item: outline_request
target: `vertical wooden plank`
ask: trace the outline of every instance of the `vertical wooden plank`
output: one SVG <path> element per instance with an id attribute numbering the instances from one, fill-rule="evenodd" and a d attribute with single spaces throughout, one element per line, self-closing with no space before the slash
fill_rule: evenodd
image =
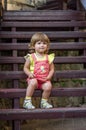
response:
<path id="1" fill-rule="evenodd" d="M 20 121 L 18 120 L 14 121 L 13 120 L 12 130 L 20 130 Z"/>
<path id="2" fill-rule="evenodd" d="M 19 108 L 19 99 L 15 99 L 13 104 L 13 108 Z M 19 85 L 18 80 L 13 80 L 13 86 L 14 88 L 18 88 L 18 83 Z M 18 64 L 13 64 L 13 71 L 17 71 L 18 69 Z M 13 57 L 17 57 L 17 50 L 13 50 Z M 17 39 L 12 39 L 12 43 L 15 44 L 17 43 Z M 12 28 L 12 31 L 15 32 L 16 30 L 16 28 Z"/>
<path id="3" fill-rule="evenodd" d="M 84 52 L 84 56 L 86 56 L 86 50 L 85 48 L 83 54 Z M 86 64 L 84 64 L 84 69 L 86 69 Z"/>
<path id="4" fill-rule="evenodd" d="M 20 130 L 20 121 L 18 120 L 16 121 L 12 121 L 12 130 Z M 15 98 L 17 99 L 13 99 L 12 103 L 12 107 L 15 108 L 19 108 L 19 103 L 20 105 L 19 98 Z M 18 83 L 19 85 L 18 80 L 13 80 L 13 86 L 14 88 L 18 88 Z M 13 64 L 13 71 L 17 71 L 18 69 L 18 64 Z M 17 57 L 17 50 L 13 50 L 13 57 Z M 12 39 L 12 43 L 15 44 L 17 43 L 17 39 Z M 12 31 L 15 32 L 16 30 L 15 26 L 14 28 L 13 26 Z"/>

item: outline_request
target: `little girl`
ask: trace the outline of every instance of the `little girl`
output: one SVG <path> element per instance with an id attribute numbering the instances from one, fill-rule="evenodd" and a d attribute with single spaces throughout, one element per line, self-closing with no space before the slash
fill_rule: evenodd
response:
<path id="1" fill-rule="evenodd" d="M 48 99 L 50 95 L 52 87 L 51 81 L 50 81 L 54 73 L 54 66 L 53 62 L 54 58 L 54 54 L 49 54 L 49 55 L 47 54 L 49 49 L 50 41 L 47 35 L 40 32 L 37 32 L 39 33 L 35 33 L 32 37 L 31 40 L 30 47 L 35 50 L 35 52 L 31 54 L 27 54 L 25 57 L 26 61 L 24 65 L 24 71 L 27 76 L 28 76 L 27 81 L 28 86 L 27 87 L 26 96 L 24 102 L 23 107 L 27 109 L 34 109 L 35 107 L 32 103 L 31 98 L 34 92 L 34 91 L 36 88 L 41 89 L 43 90 L 42 97 L 40 105 L 41 108 L 50 108 L 54 107 L 52 105 L 48 103 Z"/>

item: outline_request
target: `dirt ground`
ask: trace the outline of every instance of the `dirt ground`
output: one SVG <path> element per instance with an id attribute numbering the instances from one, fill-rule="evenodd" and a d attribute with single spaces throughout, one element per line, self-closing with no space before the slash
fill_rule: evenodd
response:
<path id="1" fill-rule="evenodd" d="M 61 119 L 47 120 L 38 120 L 26 121 L 26 123 L 22 124 L 21 130 L 86 130 L 86 118 L 83 119 L 81 118 L 76 119 L 72 118 L 74 119 Z"/>

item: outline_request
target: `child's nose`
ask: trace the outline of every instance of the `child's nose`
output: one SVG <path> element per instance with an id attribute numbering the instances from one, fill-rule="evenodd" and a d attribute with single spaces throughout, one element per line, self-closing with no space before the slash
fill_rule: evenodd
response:
<path id="1" fill-rule="evenodd" d="M 42 47 L 44 44 L 42 41 L 41 43 Z"/>

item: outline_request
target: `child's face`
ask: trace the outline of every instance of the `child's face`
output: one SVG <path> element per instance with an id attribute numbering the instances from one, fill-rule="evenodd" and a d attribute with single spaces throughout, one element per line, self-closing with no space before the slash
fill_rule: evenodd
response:
<path id="1" fill-rule="evenodd" d="M 37 41 L 39 42 L 36 42 L 34 48 L 35 46 L 35 51 L 39 53 L 45 53 L 47 51 L 48 47 L 47 43 L 41 41 Z"/>

